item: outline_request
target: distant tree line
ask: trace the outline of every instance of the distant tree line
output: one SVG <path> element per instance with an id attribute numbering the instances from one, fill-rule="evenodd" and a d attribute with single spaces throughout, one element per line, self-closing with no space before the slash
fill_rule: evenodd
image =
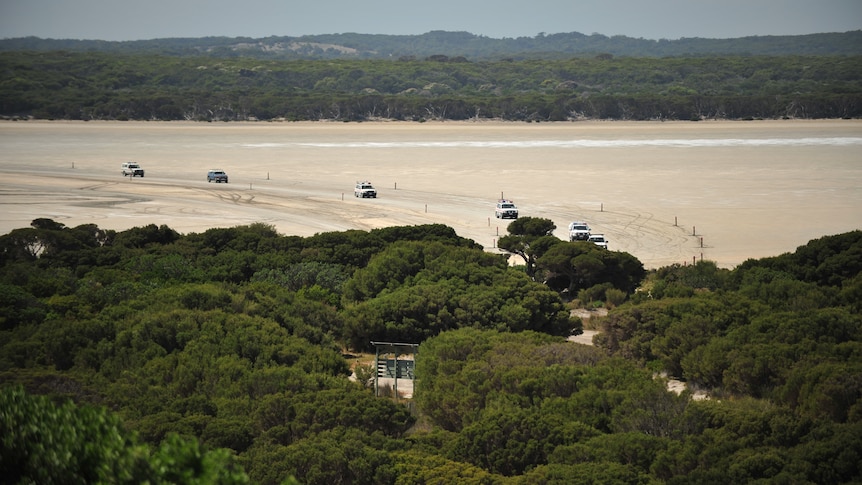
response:
<path id="1" fill-rule="evenodd" d="M 245 57 L 270 60 L 321 59 L 378 59 L 425 58 L 436 55 L 465 58 L 476 61 L 492 61 L 508 59 L 563 59 L 604 55 L 633 57 L 768 56 L 862 56 L 862 31 L 783 36 L 753 36 L 725 39 L 691 38 L 669 39 L 652 39 L 634 38 L 621 35 L 609 36 L 596 33 L 588 35 L 576 32 L 562 33 L 538 33 L 534 37 L 492 38 L 467 32 L 433 31 L 417 35 L 384 35 L 349 33 L 296 36 L 272 36 L 261 38 L 237 37 L 169 38 L 117 42 L 98 40 L 46 39 L 35 37 L 0 39 L 0 51 L 56 51 L 99 52 L 119 54 L 153 54 L 167 56 L 205 56 L 221 58 Z"/>
<path id="2" fill-rule="evenodd" d="M 656 483 L 856 483 L 862 478 L 862 231 L 819 238 L 789 254 L 746 262 L 730 271 L 707 261 L 646 272 L 634 257 L 586 243 L 554 240 L 552 221 L 527 217 L 511 223 L 501 244 L 523 257 L 528 266 L 514 267 L 441 224 L 326 233 L 310 237 L 282 236 L 264 223 L 181 235 L 167 226 L 150 225 L 117 232 L 89 224 L 71 227 L 43 218 L 0 237 L 0 470 L 10 483 L 235 483 L 378 484 L 465 483 L 501 484 Z M 419 342 L 412 411 L 393 395 L 377 397 L 365 384 L 374 370 L 357 353 L 372 350 L 371 340 Z M 568 312 L 577 303 L 610 308 L 592 347 L 565 340 L 580 331 L 583 323 Z M 710 394 L 705 401 L 668 391 L 665 375 L 680 378 Z"/>
<path id="3" fill-rule="evenodd" d="M 758 56 L 662 58 L 626 58 L 609 55 L 559 60 L 526 59 L 472 62 L 460 56 L 433 55 L 425 58 L 406 57 L 400 60 L 263 60 L 246 57 L 222 58 L 56 51 L 0 51 L 0 117 L 19 119 L 246 121 L 303 120 L 365 121 L 383 119 L 412 121 L 490 119 L 533 122 L 590 119 L 633 120 L 676 120 L 786 118 L 852 118 L 862 116 L 862 56 Z"/>

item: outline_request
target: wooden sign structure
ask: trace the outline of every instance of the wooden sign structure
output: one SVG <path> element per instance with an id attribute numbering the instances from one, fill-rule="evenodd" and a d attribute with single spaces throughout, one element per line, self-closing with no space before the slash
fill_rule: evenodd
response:
<path id="1" fill-rule="evenodd" d="M 415 376 L 414 372 L 415 366 L 415 361 L 418 354 L 418 348 L 419 344 L 407 343 L 379 342 L 373 341 L 371 342 L 375 347 L 375 369 L 374 386 L 375 396 L 379 396 L 379 386 L 381 379 L 387 380 L 392 379 L 393 385 L 394 395 L 398 397 L 398 379 L 405 379 L 413 382 Z"/>

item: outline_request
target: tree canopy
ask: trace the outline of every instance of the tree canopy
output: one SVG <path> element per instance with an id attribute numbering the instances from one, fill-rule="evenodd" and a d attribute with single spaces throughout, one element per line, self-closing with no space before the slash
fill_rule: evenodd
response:
<path id="1" fill-rule="evenodd" d="M 793 253 L 747 262 L 730 271 L 707 261 L 645 272 L 636 257 L 580 243 L 559 241 L 536 258 L 536 278 L 440 225 L 324 233 L 311 237 L 282 236 L 263 223 L 184 235 L 155 224 L 119 232 L 40 219 L 0 237 L 0 471 L 10 483 L 229 483 L 388 484 L 445 482 L 474 483 L 738 483 L 743 482 L 846 483 L 862 480 L 862 395 L 859 231 L 813 240 Z M 364 353 L 371 340 L 418 342 L 413 398 L 377 396 L 365 383 L 372 360 Z M 591 347 L 566 339 L 583 325 L 570 315 L 571 301 L 609 302 L 618 294 Z M 690 389 L 679 394 L 668 390 L 666 375 L 685 380 Z M 692 390 L 705 390 L 710 399 L 694 400 Z M 524 226 L 548 224 L 524 219 Z"/>
<path id="2" fill-rule="evenodd" d="M 237 55 L 224 58 L 192 54 L 173 56 L 139 53 L 58 50 L 42 52 L 0 50 L 0 116 L 18 119 L 239 121 L 306 120 L 360 121 L 386 119 L 415 121 L 489 119 L 531 122 L 595 119 L 647 120 L 675 120 L 789 118 L 850 118 L 862 115 L 862 54 L 844 56 L 832 55 L 641 57 L 601 56 L 460 61 L 447 57 L 409 58 L 401 61 L 374 59 L 291 60 L 259 59 Z"/>

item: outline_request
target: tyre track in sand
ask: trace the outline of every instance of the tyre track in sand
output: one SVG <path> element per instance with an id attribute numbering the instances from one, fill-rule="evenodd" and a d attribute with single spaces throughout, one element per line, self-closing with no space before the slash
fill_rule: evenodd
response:
<path id="1" fill-rule="evenodd" d="M 669 264 L 689 262 L 695 253 L 695 244 L 692 237 L 686 235 L 683 227 L 675 226 L 673 220 L 667 221 L 658 217 L 651 211 L 642 211 L 621 207 L 610 210 L 603 207 L 597 208 L 589 204 L 574 204 L 564 207 L 557 204 L 544 204 L 527 211 L 522 211 L 522 216 L 544 217 L 553 220 L 557 227 L 555 234 L 563 240 L 568 240 L 567 227 L 571 221 L 579 220 L 587 222 L 594 233 L 602 233 L 609 241 L 609 250 L 627 252 L 638 258 L 649 269 Z"/>
<path id="2" fill-rule="evenodd" d="M 215 185 L 160 178 L 114 180 L 113 175 L 83 174 L 50 174 L 42 172 L 29 175 L 28 181 L 37 181 L 14 198 L 50 207 L 39 215 L 71 221 L 81 212 L 69 206 L 92 209 L 86 220 L 98 220 L 101 227 L 119 230 L 152 223 L 165 224 L 180 232 L 198 232 L 211 227 L 229 227 L 259 222 L 274 226 L 279 233 L 306 237 L 322 232 L 357 229 L 366 230 L 399 225 L 442 224 L 452 227 L 460 236 L 472 239 L 486 248 L 496 248 L 497 239 L 506 234 L 509 221 L 499 221 L 493 218 L 493 200 L 472 195 L 417 189 L 378 187 L 379 199 L 355 199 L 349 189 L 328 181 L 281 181 L 257 180 L 247 185 L 240 183 Z M 649 211 L 632 210 L 624 206 L 610 210 L 588 203 L 562 205 L 559 201 L 533 203 L 528 198 L 520 207 L 521 215 L 551 219 L 557 226 L 557 236 L 567 241 L 565 229 L 572 220 L 583 219 L 609 239 L 611 250 L 629 252 L 649 268 L 690 261 L 697 254 L 696 245 L 683 229 Z"/>

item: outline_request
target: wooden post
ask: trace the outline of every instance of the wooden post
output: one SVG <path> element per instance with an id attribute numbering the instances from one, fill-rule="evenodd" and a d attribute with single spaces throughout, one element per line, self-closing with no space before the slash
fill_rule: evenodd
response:
<path id="1" fill-rule="evenodd" d="M 394 393 L 394 397 L 397 401 L 398 397 L 398 352 L 396 347 L 394 355 L 394 369 L 395 367 L 394 376 L 394 387 L 393 391 Z"/>
<path id="2" fill-rule="evenodd" d="M 374 374 L 374 387 L 375 397 L 379 397 L 378 388 L 378 379 L 380 371 L 379 368 L 379 349 L 375 346 L 375 351 Z"/>

